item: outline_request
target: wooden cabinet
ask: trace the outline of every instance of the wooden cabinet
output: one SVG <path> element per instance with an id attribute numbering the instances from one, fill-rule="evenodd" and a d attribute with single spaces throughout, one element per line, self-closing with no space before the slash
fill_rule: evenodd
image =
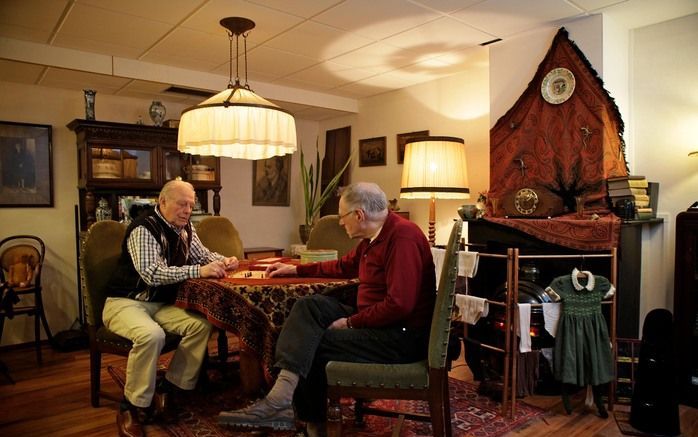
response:
<path id="1" fill-rule="evenodd" d="M 692 406 L 698 406 L 698 209 L 691 208 L 687 211 L 679 213 L 676 218 L 675 263 L 674 294 L 674 306 L 675 342 L 677 354 L 676 361 L 679 367 L 679 387 L 682 402 Z"/>
<path id="2" fill-rule="evenodd" d="M 80 228 L 85 231 L 96 219 L 97 204 L 101 199 L 105 199 L 111 212 L 111 217 L 117 220 L 123 217 L 121 201 L 124 197 L 147 197 L 156 198 L 162 186 L 168 181 L 179 177 L 193 184 L 203 212 L 208 212 L 208 189 L 213 191 L 213 213 L 218 216 L 220 209 L 220 161 L 218 157 L 183 154 L 177 151 L 177 128 L 172 128 L 76 119 L 66 126 L 76 133 L 77 141 Z"/>

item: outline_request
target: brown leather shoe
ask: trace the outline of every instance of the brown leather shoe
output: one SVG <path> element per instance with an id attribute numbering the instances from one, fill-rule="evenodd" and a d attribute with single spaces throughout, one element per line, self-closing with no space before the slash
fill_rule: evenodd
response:
<path id="1" fill-rule="evenodd" d="M 132 407 L 127 409 L 120 409 L 117 413 L 117 426 L 120 437 L 144 437 L 145 433 L 139 419 L 136 411 Z"/>

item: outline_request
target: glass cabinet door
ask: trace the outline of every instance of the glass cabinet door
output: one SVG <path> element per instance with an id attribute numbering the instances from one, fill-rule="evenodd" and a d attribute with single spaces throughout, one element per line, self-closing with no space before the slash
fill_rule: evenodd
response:
<path id="1" fill-rule="evenodd" d="M 153 181 L 153 167 L 152 152 L 147 150 L 135 149 L 127 149 L 108 147 L 91 147 L 90 152 L 91 158 L 90 162 L 92 179 L 115 179 Z"/>

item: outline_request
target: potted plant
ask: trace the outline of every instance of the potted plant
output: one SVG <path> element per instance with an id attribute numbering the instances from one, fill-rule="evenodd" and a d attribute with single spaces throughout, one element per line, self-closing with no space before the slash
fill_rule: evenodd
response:
<path id="1" fill-rule="evenodd" d="M 348 167 L 351 160 L 351 155 L 343 166 L 339 171 L 331 180 L 322 192 L 320 192 L 322 178 L 321 173 L 319 149 L 316 142 L 316 158 L 315 167 L 311 164 L 306 167 L 302 148 L 300 156 L 301 174 L 303 184 L 305 212 L 304 224 L 300 225 L 299 231 L 302 242 L 305 244 L 316 218 L 322 207 L 329 198 L 334 195 L 343 173 Z"/>

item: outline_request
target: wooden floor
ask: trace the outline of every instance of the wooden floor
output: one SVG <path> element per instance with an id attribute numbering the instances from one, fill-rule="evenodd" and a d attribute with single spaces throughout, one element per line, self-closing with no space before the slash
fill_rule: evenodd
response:
<path id="1" fill-rule="evenodd" d="M 0 351 L 0 358 L 7 366 L 15 384 L 10 384 L 4 375 L 0 375 L 0 436 L 51 436 L 110 437 L 116 435 L 115 418 L 117 404 L 103 399 L 101 408 L 91 408 L 89 400 L 89 354 L 87 350 L 63 353 L 44 346 L 44 366 L 37 365 L 34 351 L 31 347 Z M 575 398 L 575 410 L 572 415 L 565 415 L 558 396 L 532 396 L 524 399 L 528 403 L 548 410 L 543 418 L 534 420 L 526 428 L 511 432 L 507 436 L 537 437 L 542 436 L 602 436 L 607 437 L 622 436 L 612 416 L 605 420 L 598 417 L 592 409 L 587 410 L 582 404 L 584 400 Z M 698 436 L 698 409 L 682 406 L 680 408 L 682 435 L 688 437 Z M 455 363 L 451 376 L 466 380 L 471 379 L 471 375 L 462 357 Z M 125 359 L 106 354 L 103 358 L 103 365 L 124 365 Z M 156 425 L 149 425 L 146 430 L 149 437 L 163 437 L 168 435 Z M 103 385 L 117 392 L 116 386 L 103 371 Z"/>

